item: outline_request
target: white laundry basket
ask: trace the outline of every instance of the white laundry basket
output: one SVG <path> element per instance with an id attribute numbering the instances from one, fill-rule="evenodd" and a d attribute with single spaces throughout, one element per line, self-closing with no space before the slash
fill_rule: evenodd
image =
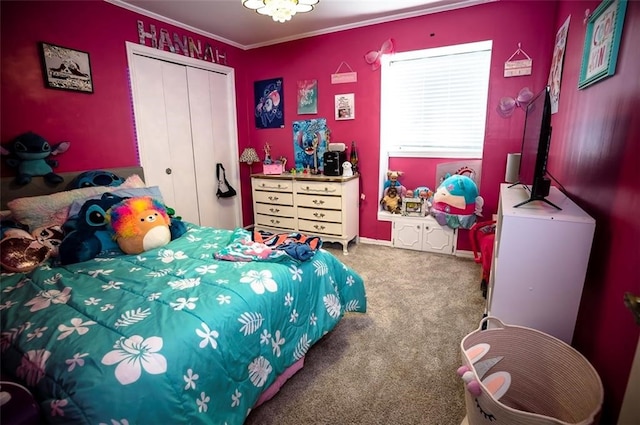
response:
<path id="1" fill-rule="evenodd" d="M 600 378 L 594 368 L 580 353 L 564 342 L 547 334 L 527 327 L 507 325 L 495 317 L 487 317 L 482 320 L 478 329 L 467 335 L 461 342 L 463 365 L 459 373 L 466 372 L 462 378 L 466 383 L 465 394 L 468 425 L 495 424 L 515 425 L 564 424 L 578 425 L 598 424 L 603 398 L 603 388 Z M 490 326 L 485 330 L 481 330 L 486 322 Z"/>

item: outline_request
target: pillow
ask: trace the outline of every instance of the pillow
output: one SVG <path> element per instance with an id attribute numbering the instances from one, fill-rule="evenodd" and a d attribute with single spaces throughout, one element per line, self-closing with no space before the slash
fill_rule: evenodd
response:
<path id="1" fill-rule="evenodd" d="M 137 175 L 132 175 L 126 179 L 122 185 L 115 187 L 108 186 L 90 187 L 55 193 L 50 195 L 28 197 L 18 198 L 7 203 L 8 207 L 12 214 L 14 219 L 27 226 L 32 229 L 49 225 L 62 225 L 66 221 L 71 204 L 76 200 L 92 196 L 125 188 L 142 188 L 146 187 L 144 181 Z"/>
<path id="2" fill-rule="evenodd" d="M 115 188 L 116 190 L 112 191 L 113 194 L 123 198 L 130 197 L 136 197 L 149 196 L 162 202 L 163 202 L 162 195 L 158 186 L 153 186 L 149 187 L 124 189 L 120 186 Z M 74 200 L 69 209 L 68 213 L 68 217 L 72 217 L 78 213 L 86 201 L 93 199 L 101 199 L 102 194 L 92 196 L 78 200 Z"/>

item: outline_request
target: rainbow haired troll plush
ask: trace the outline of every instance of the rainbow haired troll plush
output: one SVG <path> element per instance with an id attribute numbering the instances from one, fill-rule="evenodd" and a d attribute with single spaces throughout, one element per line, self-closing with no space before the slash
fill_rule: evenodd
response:
<path id="1" fill-rule="evenodd" d="M 107 219 L 111 224 L 115 234 L 116 241 L 121 250 L 128 254 L 138 254 L 142 252 L 163 246 L 171 241 L 170 225 L 171 221 L 163 204 L 150 197 L 133 197 L 113 206 L 108 212 Z"/>

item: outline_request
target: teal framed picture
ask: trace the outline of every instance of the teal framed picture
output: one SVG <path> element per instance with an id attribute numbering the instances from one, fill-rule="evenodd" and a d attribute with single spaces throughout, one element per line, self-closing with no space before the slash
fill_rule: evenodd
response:
<path id="1" fill-rule="evenodd" d="M 615 74 L 616 64 L 627 4 L 627 0 L 603 0 L 587 20 L 587 26 L 578 88 L 583 89 L 599 81 Z"/>

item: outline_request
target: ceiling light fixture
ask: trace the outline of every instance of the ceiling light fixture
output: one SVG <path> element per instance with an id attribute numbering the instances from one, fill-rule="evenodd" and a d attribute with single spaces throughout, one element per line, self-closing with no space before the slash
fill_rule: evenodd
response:
<path id="1" fill-rule="evenodd" d="M 297 13 L 311 12 L 319 0 L 242 0 L 242 4 L 247 8 L 255 11 L 260 14 L 270 16 L 275 21 L 283 23 L 290 20 Z"/>

